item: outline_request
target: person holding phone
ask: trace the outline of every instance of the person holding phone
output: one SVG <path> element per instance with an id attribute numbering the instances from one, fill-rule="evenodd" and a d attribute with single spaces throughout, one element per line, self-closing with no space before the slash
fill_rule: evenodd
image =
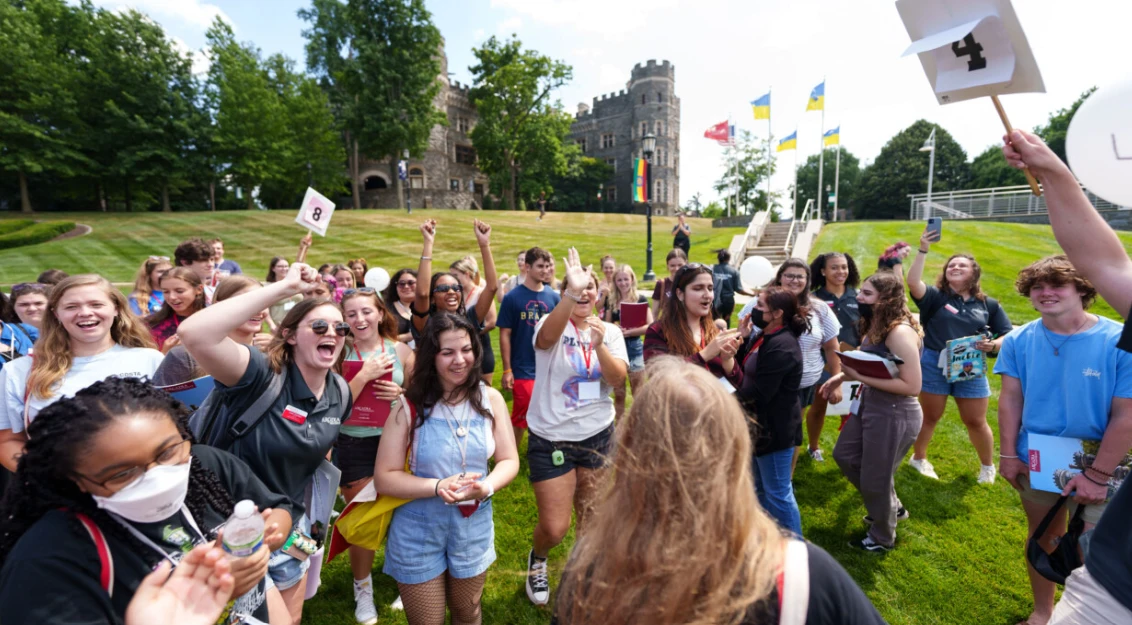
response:
<path id="1" fill-rule="evenodd" d="M 963 253 L 952 254 L 946 261 L 935 285 L 927 285 L 922 279 L 931 245 L 940 239 L 940 232 L 926 227 L 920 239 L 918 252 L 909 269 L 906 280 L 909 292 L 920 313 L 920 322 L 924 330 L 924 348 L 921 358 L 923 380 L 920 402 L 923 409 L 923 424 L 914 446 L 914 452 L 909 464 L 923 475 L 932 479 L 940 479 L 926 455 L 936 427 L 945 410 L 948 396 L 953 397 L 981 465 L 978 477 L 979 484 L 993 484 L 997 473 L 994 456 L 994 436 L 986 418 L 991 392 L 986 376 L 950 383 L 944 374 L 940 358 L 949 340 L 983 334 L 988 327 L 992 335 L 976 344 L 977 349 L 988 354 L 996 354 L 1002 343 L 1002 337 L 1012 329 L 1011 322 L 997 301 L 983 293 L 981 286 L 981 268 L 973 256 Z"/>

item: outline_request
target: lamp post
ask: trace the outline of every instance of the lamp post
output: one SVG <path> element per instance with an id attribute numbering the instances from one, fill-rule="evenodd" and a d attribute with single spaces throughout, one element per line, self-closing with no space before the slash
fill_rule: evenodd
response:
<path id="1" fill-rule="evenodd" d="M 925 217 L 930 217 L 932 209 L 932 187 L 934 175 L 935 145 L 935 129 L 934 126 L 932 132 L 919 151 L 930 153 L 929 164 L 929 169 L 927 189 L 927 195 Z"/>
<path id="2" fill-rule="evenodd" d="M 408 149 L 404 149 L 402 153 L 406 166 L 406 199 L 407 213 L 411 215 L 412 211 L 411 204 L 411 176 L 408 176 L 410 152 Z"/>
<path id="3" fill-rule="evenodd" d="M 653 173 L 651 160 L 656 146 L 656 137 L 651 132 L 642 137 L 642 148 L 643 156 L 646 162 L 646 191 L 645 195 L 646 203 L 647 237 L 646 271 L 642 278 L 645 281 L 652 281 L 657 278 L 653 270 L 652 211 L 652 195 L 653 191 L 652 178 Z"/>

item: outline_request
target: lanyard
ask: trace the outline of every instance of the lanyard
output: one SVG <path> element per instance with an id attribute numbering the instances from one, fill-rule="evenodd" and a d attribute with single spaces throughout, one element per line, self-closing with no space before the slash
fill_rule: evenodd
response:
<path id="1" fill-rule="evenodd" d="M 173 559 L 166 550 L 155 543 L 148 537 L 116 514 L 110 513 L 110 516 L 120 524 L 136 538 L 144 544 L 151 548 L 164 558 L 168 560 L 175 569 L 179 561 Z M 181 510 L 192 529 L 205 541 L 204 535 L 197 525 L 193 517 L 186 506 L 182 505 Z"/>
<path id="2" fill-rule="evenodd" d="M 593 351 L 593 347 L 591 343 L 587 342 L 583 343 L 581 339 L 581 333 L 572 318 L 570 322 L 574 328 L 578 345 L 582 352 L 586 368 L 587 378 L 591 371 L 591 362 Z"/>
<path id="3" fill-rule="evenodd" d="M 454 436 L 461 455 L 461 478 L 466 474 L 466 453 L 469 437 L 468 427 L 470 423 L 470 415 L 469 402 L 465 401 L 462 405 L 465 418 L 463 424 L 455 415 L 450 405 L 444 404 L 445 410 L 445 420 Z M 456 426 L 453 426 L 453 418 L 456 422 Z"/>

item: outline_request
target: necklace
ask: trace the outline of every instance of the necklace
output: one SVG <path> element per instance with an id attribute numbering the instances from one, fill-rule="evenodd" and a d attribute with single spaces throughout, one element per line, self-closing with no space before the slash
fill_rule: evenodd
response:
<path id="1" fill-rule="evenodd" d="M 1063 346 L 1089 322 L 1090 316 L 1086 315 L 1085 320 L 1079 327 L 1058 344 L 1055 345 L 1050 337 L 1050 331 L 1045 327 L 1044 323 L 1041 324 L 1043 329 L 1043 335 L 1053 348 L 1054 357 L 1059 356 L 1059 349 Z"/>
<path id="2" fill-rule="evenodd" d="M 445 420 L 456 439 L 458 448 L 461 454 L 461 478 L 466 472 L 466 453 L 468 442 L 468 427 L 470 420 L 470 409 L 469 402 L 465 401 L 462 405 L 462 410 L 464 417 L 462 424 L 458 417 L 456 417 L 451 406 L 444 404 L 445 410 Z M 456 423 L 455 427 L 453 424 L 454 419 Z"/>

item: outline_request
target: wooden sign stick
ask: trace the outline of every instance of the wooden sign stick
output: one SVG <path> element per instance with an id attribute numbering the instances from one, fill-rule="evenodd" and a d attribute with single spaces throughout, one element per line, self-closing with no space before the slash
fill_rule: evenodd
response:
<path id="1" fill-rule="evenodd" d="M 1013 128 L 997 95 L 992 95 L 991 99 L 1006 130 L 1007 136 L 1013 132 Z M 1023 172 L 1034 196 L 1040 197 L 1042 193 L 1037 181 L 1028 169 L 1023 169 Z"/>

